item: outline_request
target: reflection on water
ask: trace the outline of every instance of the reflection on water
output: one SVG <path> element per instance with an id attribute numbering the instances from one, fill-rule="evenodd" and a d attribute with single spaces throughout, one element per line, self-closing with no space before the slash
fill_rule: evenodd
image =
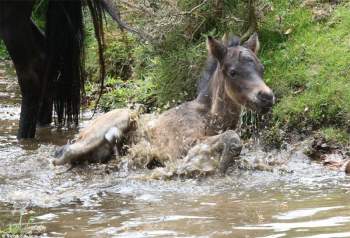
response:
<path id="1" fill-rule="evenodd" d="M 293 219 L 306 217 L 313 216 L 318 213 L 322 211 L 326 211 L 336 209 L 342 209 L 345 207 L 343 206 L 336 206 L 332 207 L 326 207 L 312 208 L 296 210 L 284 213 L 275 216 L 273 217 L 279 220 L 289 220 Z"/>
<path id="2" fill-rule="evenodd" d="M 50 163 L 55 146 L 63 144 L 74 135 L 74 131 L 58 130 L 51 128 L 43 128 L 39 130 L 36 139 L 19 142 L 15 138 L 19 116 L 19 99 L 18 88 L 13 77 L 6 77 L 3 70 L 4 66 L 0 66 L 0 223 L 0 227 L 19 221 L 20 213 L 24 214 L 23 220 L 33 219 L 34 224 L 45 224 L 49 237 L 84 237 L 88 236 L 105 237 L 251 237 L 271 238 L 288 237 L 328 238 L 333 237 L 350 237 L 350 209 L 349 196 L 350 180 L 342 173 L 330 171 L 315 163 L 309 162 L 301 152 L 302 146 L 277 154 L 269 154 L 280 160 L 286 161 L 286 170 L 257 171 L 233 169 L 227 176 L 215 176 L 208 178 L 165 181 L 148 180 L 141 175 L 148 171 L 111 171 L 107 165 L 91 165 L 69 170 L 69 167 L 53 167 Z M 245 150 L 242 157 L 248 160 L 263 159 L 267 156 L 261 150 Z"/>

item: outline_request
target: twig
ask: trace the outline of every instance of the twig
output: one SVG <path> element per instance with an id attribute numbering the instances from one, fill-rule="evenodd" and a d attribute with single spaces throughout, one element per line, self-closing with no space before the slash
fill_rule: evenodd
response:
<path id="1" fill-rule="evenodd" d="M 152 37 L 148 34 L 135 29 L 129 26 L 121 19 L 119 9 L 109 0 L 101 0 L 101 1 L 103 4 L 105 9 L 112 18 L 112 19 L 116 21 L 120 28 L 125 30 L 136 35 L 143 40 L 149 41 L 153 41 Z"/>
<path id="2" fill-rule="evenodd" d="M 249 4 L 248 2 L 249 8 L 249 18 L 248 23 L 249 25 L 247 30 L 243 35 L 241 38 L 242 42 L 249 38 L 250 35 L 254 33 L 257 29 L 257 21 L 255 5 L 255 0 L 249 0 Z"/>
<path id="3" fill-rule="evenodd" d="M 200 8 L 208 2 L 208 0 L 203 0 L 200 4 L 192 8 L 191 10 L 179 13 L 179 15 L 190 15 L 195 11 Z"/>
<path id="4" fill-rule="evenodd" d="M 226 17 L 223 22 L 227 22 L 232 20 L 236 22 L 246 22 L 244 20 L 237 18 L 239 17 L 232 16 L 228 16 L 230 17 Z"/>
<path id="5" fill-rule="evenodd" d="M 136 9 L 145 13 L 150 16 L 151 16 L 155 15 L 145 7 L 139 6 L 136 5 L 128 1 L 123 0 L 119 0 L 120 3 L 126 5 L 127 7 Z"/>

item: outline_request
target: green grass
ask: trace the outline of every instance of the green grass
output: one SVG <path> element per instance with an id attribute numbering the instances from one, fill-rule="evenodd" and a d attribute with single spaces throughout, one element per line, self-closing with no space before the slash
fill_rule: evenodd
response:
<path id="1" fill-rule="evenodd" d="M 23 235 L 22 226 L 19 224 L 10 224 L 10 225 L 3 229 L 0 229 L 0 235 Z"/>
<path id="2" fill-rule="evenodd" d="M 262 43 L 263 47 L 262 59 L 266 67 L 266 80 L 274 90 L 279 101 L 273 111 L 273 119 L 281 125 L 296 129 L 303 130 L 307 128 L 325 128 L 331 126 L 343 129 L 350 128 L 350 82 L 349 78 L 350 72 L 350 16 L 349 5 L 344 4 L 336 7 L 331 16 L 326 21 L 318 22 L 313 20 L 311 10 L 304 7 L 299 7 L 298 0 L 293 3 L 280 6 L 262 23 Z M 285 14 L 281 23 L 276 20 L 276 16 L 281 12 Z M 288 35 L 283 35 L 288 28 L 293 31 Z"/>
<path id="3" fill-rule="evenodd" d="M 0 234 L 1 238 L 3 235 L 4 237 L 17 235 L 19 236 L 23 236 L 27 234 L 27 230 L 32 224 L 32 219 L 30 218 L 27 223 L 24 223 L 23 220 L 23 215 L 21 214 L 19 218 L 19 222 L 17 223 L 10 224 L 7 226 L 3 228 L 0 228 Z"/>
<path id="4" fill-rule="evenodd" d="M 106 92 L 102 95 L 100 103 L 100 107 L 101 107 L 103 111 L 110 111 L 111 109 L 124 107 L 135 102 L 141 103 L 150 107 L 154 105 L 155 99 L 153 93 L 154 87 L 153 89 L 153 84 L 143 80 L 131 80 L 125 81 L 111 77 L 108 77 L 105 84 L 105 88 Z"/>
<path id="5" fill-rule="evenodd" d="M 145 80 L 151 81 L 154 86 L 154 93 L 158 106 L 162 107 L 166 105 L 172 106 L 187 100 L 190 100 L 195 97 L 196 91 L 196 83 L 200 77 L 201 73 L 201 63 L 203 63 L 206 56 L 205 49 L 206 51 L 204 40 L 203 43 L 191 45 L 185 45 L 176 49 L 172 49 L 157 57 L 153 58 L 153 65 L 145 76 Z"/>
<path id="6" fill-rule="evenodd" d="M 346 146 L 346 145 L 350 145 L 350 139 L 349 134 L 345 131 L 340 129 L 329 127 L 327 128 L 322 128 L 320 132 L 320 133 L 326 140 L 327 141 L 339 143 Z"/>
<path id="7" fill-rule="evenodd" d="M 9 59 L 9 56 L 4 44 L 2 40 L 0 38 L 0 60 Z"/>

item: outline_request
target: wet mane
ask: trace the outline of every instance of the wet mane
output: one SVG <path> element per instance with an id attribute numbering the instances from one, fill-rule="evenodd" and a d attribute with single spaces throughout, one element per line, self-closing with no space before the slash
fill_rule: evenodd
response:
<path id="1" fill-rule="evenodd" d="M 206 62 L 206 65 L 201 75 L 201 79 L 198 81 L 197 94 L 197 100 L 202 103 L 206 104 L 210 104 L 211 102 L 210 82 L 217 68 L 218 62 L 213 56 L 209 55 Z M 240 45 L 240 38 L 234 35 L 233 34 L 228 41 L 227 47 L 235 47 Z"/>

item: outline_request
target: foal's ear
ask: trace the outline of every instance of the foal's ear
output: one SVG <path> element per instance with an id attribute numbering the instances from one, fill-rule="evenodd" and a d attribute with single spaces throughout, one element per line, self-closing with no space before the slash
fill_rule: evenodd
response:
<path id="1" fill-rule="evenodd" d="M 214 57 L 220 62 L 222 62 L 222 61 L 226 55 L 227 51 L 227 47 L 219 41 L 215 39 L 210 36 L 208 36 L 207 43 L 208 50 L 210 54 Z"/>
<path id="2" fill-rule="evenodd" d="M 225 33 L 222 38 L 221 40 L 224 46 L 229 47 L 235 47 L 240 45 L 240 38 L 236 36 L 231 33 Z"/>
<path id="3" fill-rule="evenodd" d="M 224 34 L 221 40 L 224 46 L 228 47 L 229 41 L 229 34 L 228 33 L 224 33 Z"/>
<path id="4" fill-rule="evenodd" d="M 257 33 L 255 31 L 255 33 L 251 35 L 249 39 L 243 44 L 243 46 L 251 50 L 256 54 L 257 54 L 260 48 L 260 44 Z"/>

